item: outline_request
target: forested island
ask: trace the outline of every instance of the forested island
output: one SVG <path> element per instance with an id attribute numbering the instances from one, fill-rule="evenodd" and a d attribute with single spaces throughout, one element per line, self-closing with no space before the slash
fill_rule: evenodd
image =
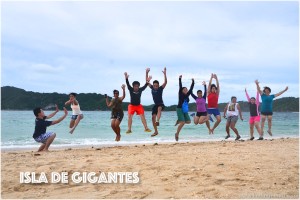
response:
<path id="1" fill-rule="evenodd" d="M 69 99 L 68 94 L 50 93 L 41 93 L 29 91 L 24 90 L 19 88 L 9 86 L 1 87 L 1 110 L 31 110 L 35 107 L 40 106 L 46 110 L 50 110 L 54 108 L 54 103 L 57 103 L 60 108 L 64 107 L 64 102 Z M 110 110 L 106 105 L 104 95 L 95 93 L 78 93 L 77 98 L 80 103 L 81 110 L 89 111 L 106 110 Z M 299 98 L 291 97 L 282 97 L 274 100 L 273 107 L 273 112 L 299 112 Z M 248 103 L 244 101 L 240 101 L 239 103 L 241 107 L 242 111 L 249 111 Z M 175 105 L 165 107 L 165 111 L 176 111 L 176 105 Z M 196 103 L 190 103 L 190 108 L 191 112 L 196 110 Z M 227 103 L 220 103 L 219 106 L 220 111 L 222 112 Z M 153 105 L 148 105 L 144 107 L 146 111 L 151 111 Z M 123 109 L 127 111 L 128 102 L 123 102 Z"/>

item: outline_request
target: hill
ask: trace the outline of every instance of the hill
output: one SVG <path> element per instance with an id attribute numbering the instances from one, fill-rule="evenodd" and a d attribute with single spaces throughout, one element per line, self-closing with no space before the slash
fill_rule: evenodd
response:
<path id="1" fill-rule="evenodd" d="M 41 93 L 29 91 L 24 90 L 19 88 L 9 86 L 1 87 L 1 110 L 31 110 L 35 107 L 40 106 L 45 109 L 53 109 L 54 105 L 53 103 L 57 103 L 60 108 L 63 107 L 65 102 L 69 99 L 68 94 L 50 93 Z M 106 105 L 104 95 L 95 93 L 80 93 L 76 95 L 80 103 L 81 109 L 89 111 L 98 110 L 110 110 Z M 273 110 L 276 112 L 299 112 L 299 98 L 291 97 L 285 97 L 283 98 L 275 99 L 273 105 Z M 239 102 L 241 107 L 242 111 L 249 111 L 248 102 Z M 176 111 L 176 105 L 175 105 L 165 107 L 165 111 Z M 196 110 L 196 104 L 191 102 L 190 107 L 191 112 Z M 226 103 L 220 103 L 219 108 L 221 112 L 225 109 Z M 127 111 L 128 102 L 123 102 L 123 109 Z M 152 105 L 144 106 L 146 111 L 151 111 Z"/>

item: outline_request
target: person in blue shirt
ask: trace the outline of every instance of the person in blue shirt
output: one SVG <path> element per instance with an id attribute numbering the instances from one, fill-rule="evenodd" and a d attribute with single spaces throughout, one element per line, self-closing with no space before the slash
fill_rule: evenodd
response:
<path id="1" fill-rule="evenodd" d="M 264 89 L 262 90 L 260 89 L 259 82 L 260 81 L 256 80 L 255 81 L 257 88 L 257 90 L 261 96 L 262 101 L 261 112 L 261 132 L 263 136 L 264 130 L 264 126 L 266 118 L 267 118 L 268 122 L 268 131 L 267 131 L 271 137 L 272 135 L 272 129 L 271 131 L 272 126 L 272 122 L 273 108 L 272 109 L 273 103 L 273 99 L 279 96 L 288 90 L 288 86 L 282 91 L 276 94 L 269 94 L 271 93 L 271 89 L 268 87 L 264 87 Z"/>
<path id="2" fill-rule="evenodd" d="M 38 150 L 38 152 L 44 151 L 47 152 L 49 147 L 52 143 L 54 140 L 56 136 L 56 133 L 52 132 L 47 132 L 46 130 L 48 126 L 54 125 L 59 123 L 67 116 L 68 112 L 65 107 L 64 110 L 64 115 L 58 119 L 53 121 L 48 121 L 45 119 L 49 119 L 53 117 L 59 110 L 56 104 L 56 111 L 51 114 L 47 116 L 45 114 L 43 110 L 39 107 L 35 108 L 33 111 L 34 114 L 36 118 L 35 121 L 35 128 L 33 136 L 34 140 L 39 143 L 43 143 L 42 144 Z"/>
<path id="3" fill-rule="evenodd" d="M 152 121 L 155 132 L 150 136 L 153 137 L 159 134 L 158 133 L 157 126 L 159 126 L 159 121 L 161 117 L 161 113 L 165 106 L 162 98 L 163 92 L 164 89 L 167 84 L 166 68 L 164 68 L 164 71 L 162 71 L 164 75 L 164 83 L 160 86 L 159 87 L 159 82 L 156 80 L 153 81 L 153 85 L 150 83 L 148 83 L 148 85 L 151 89 L 153 100 L 155 104 L 152 109 Z M 150 68 L 147 68 L 146 71 L 146 81 L 152 79 L 152 76 L 148 76 L 149 71 L 150 73 Z"/>

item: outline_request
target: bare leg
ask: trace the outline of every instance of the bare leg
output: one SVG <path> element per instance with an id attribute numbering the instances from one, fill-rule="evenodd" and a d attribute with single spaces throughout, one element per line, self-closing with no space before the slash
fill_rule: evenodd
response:
<path id="1" fill-rule="evenodd" d="M 44 149 L 44 151 L 48 151 L 49 146 L 51 145 L 56 136 L 55 132 L 54 134 L 49 137 L 46 142 Z"/>
<path id="2" fill-rule="evenodd" d="M 38 150 L 38 152 L 40 152 L 44 150 L 46 144 L 42 144 Z"/>
<path id="3" fill-rule="evenodd" d="M 198 116 L 194 116 L 194 123 L 196 126 L 199 122 L 199 117 Z"/>
<path id="4" fill-rule="evenodd" d="M 157 117 L 156 122 L 158 122 L 157 125 L 158 127 L 159 123 L 161 116 L 162 108 L 163 107 L 159 106 L 157 112 Z"/>
<path id="5" fill-rule="evenodd" d="M 145 117 L 145 115 L 143 114 L 140 115 L 141 119 L 141 120 L 144 126 L 145 130 L 145 131 L 150 132 L 148 130 L 150 129 L 147 127 L 147 123 Z"/>
<path id="6" fill-rule="evenodd" d="M 184 121 L 180 121 L 178 126 L 177 131 L 175 135 L 175 140 L 178 141 L 179 134 L 182 128 L 185 124 L 185 122 Z"/>
<path id="7" fill-rule="evenodd" d="M 229 126 L 230 128 L 230 122 L 227 121 L 226 124 L 226 132 L 228 137 L 230 137 L 230 131 Z M 227 139 L 227 138 L 226 137 L 226 139 Z"/>
<path id="8" fill-rule="evenodd" d="M 199 124 L 202 124 L 208 121 L 209 119 L 209 117 L 207 116 L 201 116 L 199 119 Z"/>
<path id="9" fill-rule="evenodd" d="M 250 138 L 251 140 L 254 136 L 254 124 L 250 124 Z"/>
<path id="10" fill-rule="evenodd" d="M 83 117 L 83 115 L 78 115 L 77 120 L 76 118 L 75 123 L 73 127 L 71 128 L 70 133 L 72 134 L 79 123 L 80 121 Z"/>
<path id="11" fill-rule="evenodd" d="M 222 116 L 218 115 L 216 117 L 217 120 L 214 125 L 212 129 L 211 130 L 212 134 L 213 132 L 218 125 L 219 125 L 221 121 L 221 117 Z"/>
<path id="12" fill-rule="evenodd" d="M 115 125 L 115 123 L 116 119 L 112 119 L 111 122 L 111 127 L 117 136 L 117 131 Z M 117 141 L 117 137 L 116 135 L 115 141 Z"/>
<path id="13" fill-rule="evenodd" d="M 264 130 L 264 126 L 266 118 L 266 116 L 265 115 L 261 115 L 261 132 L 263 136 Z"/>
<path id="14" fill-rule="evenodd" d="M 114 123 L 116 135 L 118 135 L 116 137 L 116 141 L 120 141 L 121 137 L 121 133 L 120 135 L 121 131 L 120 126 L 121 120 L 120 122 L 117 118 Z"/>
<path id="15" fill-rule="evenodd" d="M 255 126 L 258 132 L 260 137 L 264 137 L 263 136 L 260 126 L 260 123 L 259 122 L 255 122 Z"/>
<path id="16" fill-rule="evenodd" d="M 155 131 L 154 132 L 151 136 L 152 137 L 156 136 L 158 133 L 156 122 L 156 116 L 157 118 L 156 114 L 153 114 L 152 117 L 152 123 Z"/>
<path id="17" fill-rule="evenodd" d="M 272 124 L 272 115 L 268 115 L 267 119 L 268 117 L 268 131 L 267 131 L 271 137 L 272 135 L 272 130 L 271 132 Z"/>
<path id="18" fill-rule="evenodd" d="M 133 115 L 128 114 L 128 128 L 127 133 L 131 133 L 132 121 Z"/>
<path id="19" fill-rule="evenodd" d="M 71 119 L 70 123 L 69 128 L 72 128 L 74 126 L 75 122 L 76 121 Z"/>
<path id="20" fill-rule="evenodd" d="M 214 133 L 211 133 L 210 124 L 210 122 L 208 121 L 206 121 L 206 125 L 208 129 L 210 135 L 211 134 L 212 134 Z M 208 115 L 208 119 L 209 117 L 211 115 Z"/>
<path id="21" fill-rule="evenodd" d="M 230 124 L 230 128 L 234 131 L 237 137 L 236 139 L 237 141 L 240 137 L 240 136 L 237 129 L 235 128 L 236 122 L 231 122 Z"/>

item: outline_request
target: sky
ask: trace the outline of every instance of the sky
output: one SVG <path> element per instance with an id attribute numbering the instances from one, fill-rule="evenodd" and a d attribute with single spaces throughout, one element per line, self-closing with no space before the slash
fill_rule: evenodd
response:
<path id="1" fill-rule="evenodd" d="M 30 91 L 47 93 L 55 92 L 67 94 L 71 92 L 82 93 L 96 93 L 112 95 L 114 89 L 121 90 L 121 85 L 125 83 L 124 72 L 128 73 L 130 82 L 137 80 L 143 85 L 145 81 L 145 70 L 148 66 L 153 79 L 163 83 L 163 67 L 167 68 L 168 83 L 165 89 L 163 98 L 166 105 L 173 105 L 178 103 L 178 76 L 183 75 L 183 86 L 190 87 L 191 77 L 195 79 L 195 94 L 198 89 L 203 90 L 202 81 L 208 82 L 212 73 L 217 74 L 220 84 L 220 103 L 231 101 L 230 96 L 236 96 L 239 101 L 245 101 L 246 97 L 244 91 L 246 87 L 250 96 L 256 96 L 256 87 L 254 81 L 258 78 L 261 87 L 266 86 L 271 87 L 273 93 L 278 93 L 288 86 L 289 90 L 280 97 L 299 97 L 299 3 L 295 1 L 246 2 L 238 1 L 192 1 L 188 2 L 180 1 L 171 2 L 165 1 L 124 1 L 120 2 L 96 1 L 47 1 L 41 2 L 1 1 L 1 86 L 13 86 Z M 148 105 L 153 104 L 151 91 L 148 87 L 142 94 L 142 105 Z M 128 89 L 125 101 L 130 101 Z"/>

